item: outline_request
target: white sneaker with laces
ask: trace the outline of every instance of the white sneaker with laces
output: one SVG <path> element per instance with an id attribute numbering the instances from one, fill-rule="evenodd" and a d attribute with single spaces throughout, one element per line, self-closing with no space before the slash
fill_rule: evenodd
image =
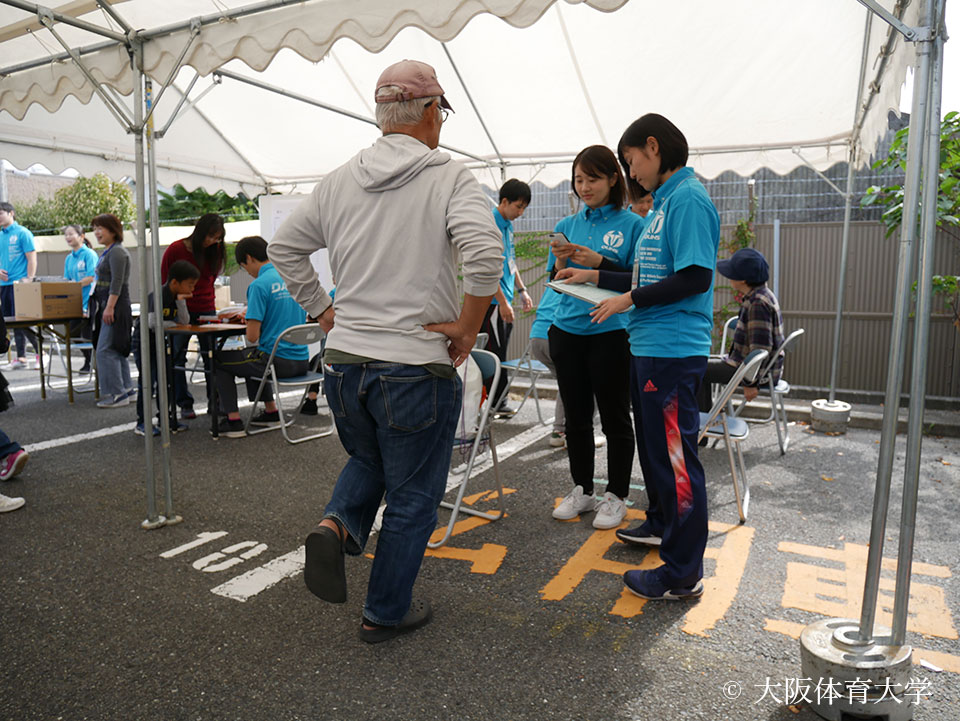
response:
<path id="1" fill-rule="evenodd" d="M 626 511 L 626 505 L 624 501 L 615 495 L 609 492 L 605 492 L 597 502 L 596 508 L 597 512 L 593 522 L 593 526 L 598 529 L 610 529 L 619 526 L 625 517 Z"/>
<path id="2" fill-rule="evenodd" d="M 596 500 L 593 494 L 586 495 L 582 486 L 577 485 L 560 503 L 552 512 L 552 517 L 558 520 L 571 520 L 576 518 L 582 513 L 594 510 L 596 506 Z"/>
<path id="3" fill-rule="evenodd" d="M 25 505 L 25 499 L 18 497 L 10 497 L 0 494 L 0 513 L 13 511 L 18 509 Z"/>

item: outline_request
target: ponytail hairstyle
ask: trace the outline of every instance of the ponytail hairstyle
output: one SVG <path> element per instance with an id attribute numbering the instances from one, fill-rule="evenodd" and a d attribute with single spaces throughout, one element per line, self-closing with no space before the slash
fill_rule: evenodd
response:
<path id="1" fill-rule="evenodd" d="M 572 165 L 571 184 L 574 193 L 579 198 L 575 188 L 576 169 L 579 165 L 582 172 L 591 177 L 614 177 L 617 182 L 610 188 L 609 203 L 618 209 L 623 209 L 626 198 L 626 191 L 624 177 L 617 162 L 617 158 L 609 148 L 603 145 L 592 145 L 582 150 L 576 157 Z"/>
<path id="2" fill-rule="evenodd" d="M 206 268 L 212 269 L 212 275 L 219 275 L 224 266 L 225 258 L 225 244 L 224 240 L 225 232 L 224 224 L 221 216 L 215 213 L 209 213 L 200 217 L 188 239 L 188 243 L 196 264 L 201 271 Z M 215 245 L 204 248 L 204 243 L 207 237 L 212 235 L 218 236 L 219 240 Z"/>
<path id="3" fill-rule="evenodd" d="M 77 224 L 70 224 L 63 227 L 61 231 L 65 233 L 67 229 L 73 229 L 75 233 L 79 236 L 83 244 L 88 248 L 92 248 L 92 245 L 86 237 L 83 229 L 81 225 Z"/>
<path id="4" fill-rule="evenodd" d="M 624 148 L 629 147 L 641 149 L 645 148 L 649 137 L 654 137 L 658 142 L 661 161 L 659 171 L 660 175 L 672 170 L 684 167 L 687 162 L 689 150 L 687 141 L 684 135 L 673 123 L 663 116 L 655 113 L 648 113 L 631 123 L 623 134 L 618 145 L 618 156 L 627 176 L 631 195 L 635 197 L 642 197 L 638 194 L 640 185 L 630 177 L 630 169 L 624 155 Z"/>

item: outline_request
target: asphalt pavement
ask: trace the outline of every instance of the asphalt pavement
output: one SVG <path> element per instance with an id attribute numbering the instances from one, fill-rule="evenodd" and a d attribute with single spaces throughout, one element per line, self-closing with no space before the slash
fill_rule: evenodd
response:
<path id="1" fill-rule="evenodd" d="M 508 516 L 497 523 L 463 521 L 446 547 L 427 553 L 414 594 L 433 603 L 436 619 L 421 631 L 372 647 L 356 638 L 370 557 L 347 558 L 348 602 L 328 605 L 306 591 L 301 574 L 303 538 L 319 518 L 346 457 L 336 435 L 292 447 L 276 432 L 243 439 L 210 439 L 204 414 L 171 443 L 174 509 L 184 521 L 152 531 L 140 528 L 147 515 L 143 439 L 133 435 L 134 409 L 96 410 L 91 393 L 69 405 L 62 390 L 40 400 L 36 372 L 5 370 L 18 404 L 0 417 L 0 426 L 32 453 L 24 472 L 0 491 L 27 499 L 25 508 L 0 516 L 0 719 L 331 720 L 513 719 L 807 721 L 818 718 L 805 703 L 785 705 L 784 687 L 802 677 L 798 633 L 809 623 L 832 616 L 857 617 L 870 524 L 879 432 L 854 428 L 844 436 L 826 436 L 794 424 L 791 448 L 781 457 L 772 425 L 755 425 L 744 447 L 752 490 L 748 521 L 739 525 L 725 448 L 706 448 L 700 453 L 707 470 L 711 531 L 705 568 L 706 593 L 698 603 L 645 602 L 622 591 L 622 570 L 657 564 L 656 553 L 624 546 L 608 531 L 595 531 L 588 515 L 575 522 L 556 522 L 549 512 L 569 488 L 566 451 L 550 448 L 531 401 L 516 418 L 495 424 Z M 908 642 L 915 647 L 914 719 L 960 718 L 960 595 L 955 578 L 960 569 L 960 439 L 931 437 L 924 439 Z M 905 444 L 899 435 L 882 585 L 881 622 L 889 623 Z M 468 483 L 468 496 L 476 508 L 492 508 L 493 472 L 486 463 Z M 639 519 L 644 507 L 643 480 L 637 465 L 630 514 Z M 606 476 L 605 449 L 599 448 L 595 476 Z M 552 416 L 553 401 L 543 401 L 543 413 Z M 365 551 L 376 553 L 376 535 Z"/>

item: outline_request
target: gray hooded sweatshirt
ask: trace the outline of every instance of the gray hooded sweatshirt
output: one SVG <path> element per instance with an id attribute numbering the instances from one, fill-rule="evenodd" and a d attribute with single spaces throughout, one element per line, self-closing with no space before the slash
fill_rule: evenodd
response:
<path id="1" fill-rule="evenodd" d="M 471 172 L 444 152 L 432 149 L 407 134 L 391 134 L 382 137 L 321 180 L 310 195 L 291 214 L 268 244 L 268 255 L 292 295 L 311 317 L 318 317 L 332 303 L 327 292 L 321 285 L 308 257 L 317 249 L 328 248 L 331 271 L 336 283 L 334 327 L 327 340 L 327 348 L 374 359 L 414 365 L 450 363 L 445 335 L 424 331 L 423 324 L 456 321 L 461 307 L 456 285 L 457 255 L 462 262 L 463 292 L 486 297 L 497 291 L 503 263 L 502 244 L 488 201 Z"/>

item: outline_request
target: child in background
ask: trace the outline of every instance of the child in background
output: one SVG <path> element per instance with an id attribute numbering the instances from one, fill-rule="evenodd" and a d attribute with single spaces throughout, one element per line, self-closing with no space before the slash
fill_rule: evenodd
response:
<path id="1" fill-rule="evenodd" d="M 191 296 L 200 277 L 200 270 L 188 260 L 177 260 L 168 269 L 167 280 L 161 290 L 161 321 L 164 327 L 189 324 L 190 318 L 186 302 Z M 137 422 L 134 432 L 142 437 L 145 432 L 145 425 L 143 407 L 143 386 L 142 359 L 140 335 L 140 317 L 135 322 L 132 341 L 132 347 L 138 373 Z M 150 338 L 151 369 L 150 390 L 151 394 L 156 393 L 159 414 L 159 388 L 157 384 L 157 364 L 166 361 L 158 352 L 152 332 Z M 175 403 L 171 403 L 170 416 L 170 425 L 172 433 L 187 430 L 188 425 L 178 422 Z M 147 305 L 151 309 L 148 315 L 148 325 L 151 330 L 155 329 L 154 296 L 151 292 Z M 153 425 L 153 435 L 159 435 L 159 428 Z M 169 393 L 173 392 L 171 383 Z"/>

